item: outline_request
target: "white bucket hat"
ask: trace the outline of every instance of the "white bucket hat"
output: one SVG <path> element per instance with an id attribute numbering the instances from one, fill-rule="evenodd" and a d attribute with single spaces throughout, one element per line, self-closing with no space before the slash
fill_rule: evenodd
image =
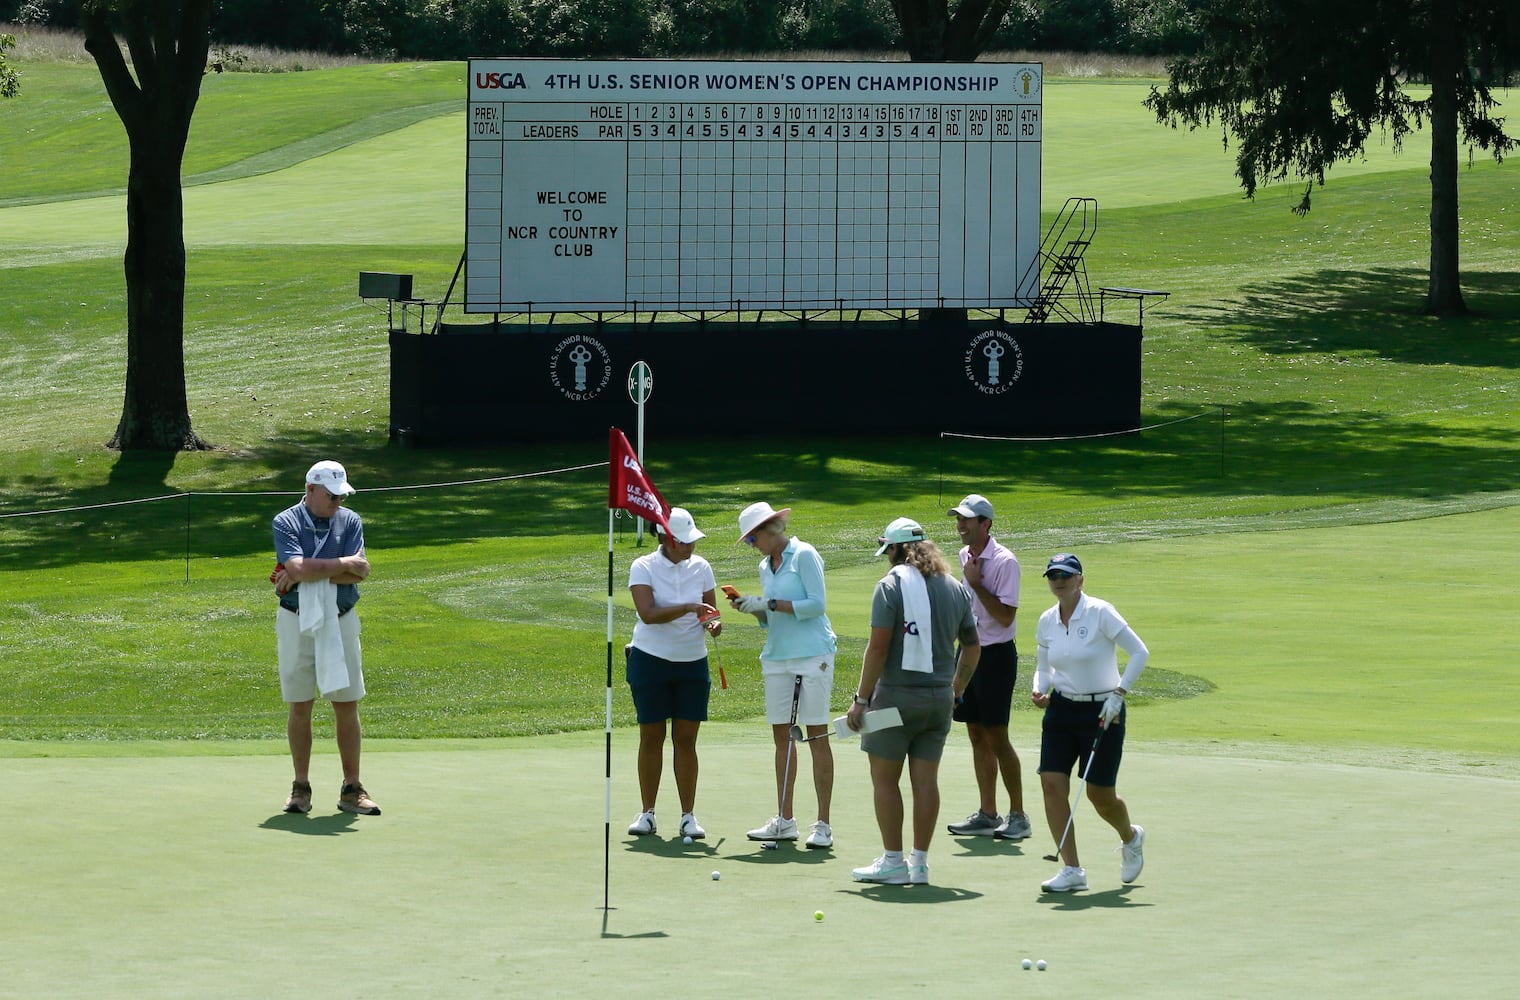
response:
<path id="1" fill-rule="evenodd" d="M 705 533 L 698 529 L 691 514 L 686 509 L 677 507 L 672 509 L 667 519 L 668 529 L 668 534 L 677 541 L 688 544 L 693 543 L 705 537 Z"/>
<path id="2" fill-rule="evenodd" d="M 790 513 L 791 508 L 783 508 L 779 510 L 774 510 L 769 503 L 762 501 L 751 504 L 742 511 L 739 517 L 739 538 L 741 542 L 763 524 L 775 518 L 784 516 Z"/>

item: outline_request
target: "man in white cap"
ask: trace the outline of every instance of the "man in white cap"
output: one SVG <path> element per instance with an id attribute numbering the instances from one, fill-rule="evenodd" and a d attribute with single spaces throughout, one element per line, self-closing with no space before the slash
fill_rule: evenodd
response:
<path id="1" fill-rule="evenodd" d="M 954 518 L 963 545 L 958 554 L 964 582 L 973 594 L 982 651 L 980 663 L 954 712 L 954 719 L 965 724 L 972 749 L 973 765 L 980 798 L 978 809 L 961 822 L 947 826 L 950 833 L 959 836 L 992 836 L 999 839 L 1022 840 L 1031 836 L 1031 828 L 1024 809 L 1020 760 L 1009 738 L 1010 709 L 1017 678 L 1018 655 L 1015 643 L 1016 617 L 1019 602 L 1020 566 L 1015 554 L 991 536 L 994 508 L 986 497 L 971 493 L 947 513 Z M 1000 774 L 1011 804 L 1006 819 L 997 812 L 997 779 Z"/>
<path id="2" fill-rule="evenodd" d="M 311 811 L 312 789 L 309 778 L 312 743 L 312 710 L 318 692 L 332 703 L 343 776 L 337 809 L 361 815 L 381 814 L 360 780 L 361 729 L 357 702 L 365 695 L 358 614 L 359 584 L 369 576 L 361 517 L 342 505 L 355 491 L 341 463 L 321 460 L 308 469 L 303 500 L 273 518 L 273 535 L 277 564 L 270 578 L 279 599 L 276 627 L 281 693 L 288 706 L 287 735 L 294 772 L 292 788 L 284 809 L 291 814 Z"/>

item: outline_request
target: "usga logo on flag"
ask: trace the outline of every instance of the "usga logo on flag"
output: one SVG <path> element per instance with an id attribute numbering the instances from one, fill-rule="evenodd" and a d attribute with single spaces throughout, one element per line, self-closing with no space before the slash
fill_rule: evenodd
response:
<path id="1" fill-rule="evenodd" d="M 608 503 L 609 509 L 622 509 L 664 527 L 668 527 L 667 518 L 670 508 L 644 472 L 624 434 L 617 427 L 609 430 L 609 488 Z"/>

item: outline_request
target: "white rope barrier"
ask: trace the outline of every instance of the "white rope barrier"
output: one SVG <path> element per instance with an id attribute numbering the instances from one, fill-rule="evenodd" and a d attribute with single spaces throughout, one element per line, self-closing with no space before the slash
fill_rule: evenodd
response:
<path id="1" fill-rule="evenodd" d="M 190 491 L 151 497 L 42 510 L 0 513 L 0 519 L 73 513 L 130 505 L 182 499 L 189 497 L 233 497 L 290 496 L 294 491 Z M 356 494 L 366 494 L 469 486 L 556 475 L 607 467 L 609 462 L 604 461 L 578 466 L 461 481 L 382 487 L 356 490 Z"/>

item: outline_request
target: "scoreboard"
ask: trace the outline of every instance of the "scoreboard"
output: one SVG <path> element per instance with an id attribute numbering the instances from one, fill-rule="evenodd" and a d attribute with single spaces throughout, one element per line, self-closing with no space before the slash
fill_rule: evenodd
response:
<path id="1" fill-rule="evenodd" d="M 982 63 L 736 62 L 471 59 L 467 129 L 465 310 L 469 312 L 818 310 L 1028 307 L 1039 292 L 1042 72 L 1040 64 Z"/>

